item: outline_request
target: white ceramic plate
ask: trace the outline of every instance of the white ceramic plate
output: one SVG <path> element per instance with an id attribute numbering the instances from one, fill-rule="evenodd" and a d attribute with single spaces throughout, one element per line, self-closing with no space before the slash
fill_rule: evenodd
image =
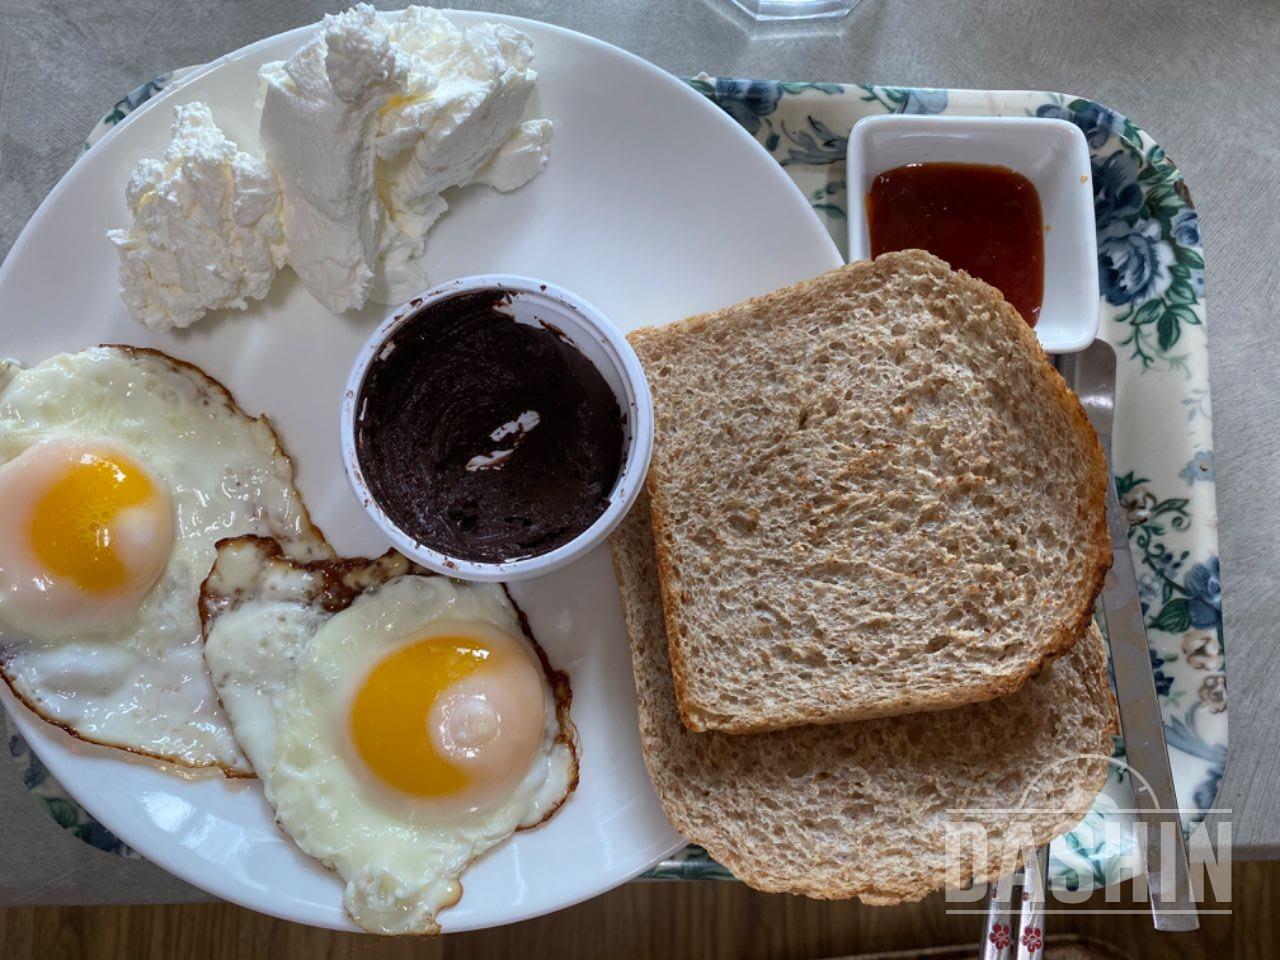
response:
<path id="1" fill-rule="evenodd" d="M 609 45 L 548 25 L 483 14 L 513 23 L 534 37 L 540 81 L 529 113 L 555 121 L 551 164 L 541 177 L 510 196 L 475 189 L 463 196 L 430 238 L 431 280 L 495 271 L 539 277 L 561 284 L 599 307 L 624 330 L 673 320 L 816 274 L 842 262 L 834 244 L 784 171 L 731 118 L 675 78 Z M 309 33 L 306 27 L 257 43 L 198 71 L 131 115 L 80 160 L 39 208 L 0 269 L 0 298 L 7 318 L 4 350 L 27 363 L 103 341 L 151 345 L 199 365 L 231 388 L 245 410 L 269 412 L 298 465 L 300 487 L 316 520 L 343 554 L 381 553 L 387 544 L 351 494 L 343 475 L 337 429 L 342 386 L 359 345 L 382 317 L 381 307 L 339 318 L 317 305 L 286 270 L 267 299 L 247 312 L 212 315 L 188 331 L 152 335 L 129 319 L 117 295 L 116 256 L 103 232 L 125 223 L 124 184 L 139 158 L 158 155 L 167 143 L 174 105 L 205 100 L 226 132 L 248 149 L 258 150 L 254 101 L 258 65 L 288 56 Z M 549 823 L 502 845 L 464 874 L 464 897 L 441 917 L 444 930 L 466 930 L 522 919 L 570 905 L 622 883 L 683 844 L 662 815 L 643 766 L 636 728 L 633 683 L 617 592 L 606 547 L 581 561 L 514 590 L 553 661 L 573 677 L 573 716 L 582 740 L 582 780 L 573 797 Z M 22 710 L 5 688 L 1 696 L 24 736 L 57 779 L 104 825 L 161 867 L 219 896 L 294 921 L 349 930 L 338 879 L 301 853 L 277 830 L 257 784 L 184 779 L 114 752 L 81 745 Z M 482 17 L 455 12 L 462 24 Z"/>

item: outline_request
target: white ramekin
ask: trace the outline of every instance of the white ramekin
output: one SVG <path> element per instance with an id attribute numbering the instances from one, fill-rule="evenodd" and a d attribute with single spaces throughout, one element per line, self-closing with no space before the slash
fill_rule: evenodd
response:
<path id="1" fill-rule="evenodd" d="M 438 286 L 403 304 L 381 323 L 359 351 L 346 384 L 341 410 L 341 447 L 345 469 L 353 491 L 368 514 L 399 551 L 429 569 L 457 579 L 492 582 L 529 579 L 564 566 L 601 544 L 623 519 L 640 492 L 650 460 L 653 443 L 653 411 L 651 395 L 640 362 L 621 332 L 589 303 L 555 284 L 520 276 L 487 274 L 453 280 Z M 406 322 L 433 303 L 467 291 L 496 288 L 505 291 L 510 297 L 510 312 L 517 322 L 554 327 L 594 365 L 613 391 L 622 412 L 625 456 L 605 510 L 590 526 L 571 541 L 546 553 L 505 562 L 476 562 L 450 556 L 418 543 L 387 516 L 366 485 L 356 452 L 357 403 L 368 369 L 387 340 Z"/>
<path id="2" fill-rule="evenodd" d="M 1038 193 L 1044 227 L 1044 302 L 1034 331 L 1046 353 L 1068 353 L 1083 350 L 1095 339 L 1099 321 L 1099 289 L 1092 173 L 1089 151 L 1081 129 L 1063 119 L 1032 117 L 989 117 L 888 114 L 865 117 L 855 124 L 849 137 L 847 157 L 849 260 L 867 259 L 870 253 L 865 197 L 878 174 L 905 164 L 937 161 L 1002 165 L 1030 179 Z"/>

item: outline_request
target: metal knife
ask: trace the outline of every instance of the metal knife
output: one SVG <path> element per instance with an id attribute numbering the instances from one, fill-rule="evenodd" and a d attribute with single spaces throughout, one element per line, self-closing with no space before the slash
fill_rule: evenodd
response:
<path id="1" fill-rule="evenodd" d="M 1198 918 L 1189 880 L 1186 852 L 1138 592 L 1136 575 L 1128 541 L 1129 525 L 1116 493 L 1111 445 L 1115 403 L 1116 360 L 1113 348 L 1099 339 L 1084 351 L 1055 358 L 1065 380 L 1075 390 L 1106 454 L 1108 473 L 1106 511 L 1114 561 L 1102 591 L 1101 607 L 1109 639 L 1121 723 L 1136 810 L 1147 832 L 1146 873 L 1150 902 L 1155 928 L 1162 931 L 1189 931 L 1198 929 Z"/>

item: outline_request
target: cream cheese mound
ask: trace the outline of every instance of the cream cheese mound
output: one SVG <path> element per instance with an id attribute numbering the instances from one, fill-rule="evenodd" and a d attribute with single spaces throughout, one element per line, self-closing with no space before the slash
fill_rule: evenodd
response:
<path id="1" fill-rule="evenodd" d="M 325 17 L 318 34 L 287 61 L 264 65 L 260 73 L 265 88 L 260 131 L 268 159 L 280 178 L 284 197 L 284 222 L 291 262 L 307 289 L 329 309 L 340 312 L 362 306 L 371 297 L 385 303 L 401 302 L 428 285 L 422 263 L 428 231 L 447 209 L 443 191 L 480 182 L 503 191 L 516 189 L 538 174 L 547 162 L 551 125 L 548 120 L 520 121 L 536 81 L 531 41 L 526 35 L 503 24 L 483 23 L 461 29 L 435 10 L 412 6 L 398 14 L 381 15 L 362 3 L 342 13 Z"/>
<path id="2" fill-rule="evenodd" d="M 107 232 L 120 257 L 121 297 L 133 318 L 154 331 L 188 326 L 212 309 L 245 309 L 249 300 L 264 298 L 278 268 L 284 264 L 286 250 L 279 188 L 275 174 L 264 162 L 243 151 L 218 128 L 206 104 L 197 102 L 177 107 L 172 139 L 161 160 L 143 159 L 129 181 L 125 196 L 134 219 L 131 227 Z"/>

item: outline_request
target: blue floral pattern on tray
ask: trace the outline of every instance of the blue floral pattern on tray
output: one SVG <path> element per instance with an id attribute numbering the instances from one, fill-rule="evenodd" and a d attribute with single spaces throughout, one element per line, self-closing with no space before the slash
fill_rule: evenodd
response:
<path id="1" fill-rule="evenodd" d="M 8 754 L 21 768 L 24 786 L 58 824 L 85 842 L 101 850 L 130 858 L 140 858 L 137 853 L 89 815 L 48 772 L 41 761 L 12 727 L 6 714 L 0 710 Z"/>
<path id="2" fill-rule="evenodd" d="M 185 68 L 160 75 L 137 87 L 121 98 L 93 129 L 83 145 L 83 150 L 87 151 L 102 135 L 147 101 L 166 88 L 174 81 L 180 79 L 190 73 L 193 68 Z"/>
<path id="3" fill-rule="evenodd" d="M 1120 359 L 1115 447 L 1118 492 L 1130 519 L 1130 535 L 1176 786 L 1188 831 L 1198 823 L 1215 798 L 1227 755 L 1227 710 L 1207 350 L 1204 322 L 1204 260 L 1198 218 L 1181 174 L 1161 147 L 1127 118 L 1094 101 L 1046 92 L 949 90 L 886 86 L 775 82 L 700 76 L 687 81 L 745 128 L 778 161 L 807 196 L 841 250 L 846 248 L 847 190 L 844 165 L 848 131 L 859 117 L 880 113 L 935 113 L 1056 117 L 1080 126 L 1091 152 L 1098 236 L 1101 336 L 1115 346 Z M 1113 828 L 1131 802 L 1124 769 L 1119 765 L 1092 810 L 1076 828 L 1052 844 L 1051 879 L 1069 889 L 1106 885 L 1142 872 L 1131 831 L 1117 839 Z M 127 856 L 137 855 L 88 816 L 48 773 L 10 726 L 5 740 L 31 791 L 57 821 L 94 846 Z M 646 874 L 661 879 L 727 879 L 732 876 L 700 847 L 691 846 Z M 181 80 L 190 70 L 179 70 L 146 83 L 118 102 L 90 136 L 85 148 L 158 91 Z M 1117 739 L 1115 757 L 1123 759 L 1123 743 Z"/>

